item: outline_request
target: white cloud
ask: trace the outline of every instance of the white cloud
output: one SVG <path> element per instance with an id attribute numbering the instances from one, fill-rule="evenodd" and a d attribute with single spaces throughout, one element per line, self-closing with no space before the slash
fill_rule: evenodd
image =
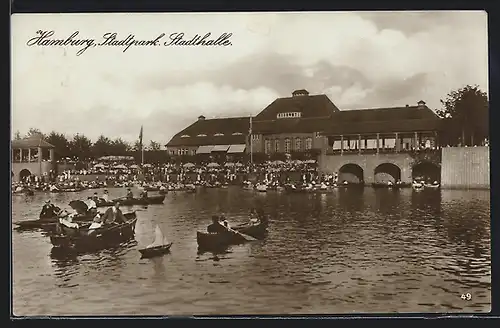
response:
<path id="1" fill-rule="evenodd" d="M 243 88 L 234 83 L 234 75 L 244 81 L 253 69 L 252 62 L 271 54 L 286 55 L 296 73 L 310 79 L 314 71 L 311 67 L 322 61 L 333 65 L 350 67 L 360 72 L 370 84 L 357 83 L 325 85 L 322 81 L 315 81 L 316 90 L 309 90 L 312 94 L 325 92 L 338 107 L 343 108 L 356 104 L 365 107 L 400 105 L 402 100 L 414 103 L 422 98 L 432 107 L 439 107 L 439 99 L 452 89 L 468 84 L 478 84 L 487 91 L 487 39 L 486 18 L 482 13 L 460 14 L 444 23 L 421 24 L 421 29 L 409 34 L 404 32 L 404 19 L 381 30 L 373 21 L 355 13 L 225 14 L 156 14 L 14 15 L 12 20 L 13 130 L 27 131 L 28 127 L 37 127 L 44 131 L 56 130 L 70 134 L 81 132 L 95 139 L 101 133 L 114 137 L 123 137 L 131 141 L 137 137 L 139 126 L 143 123 L 151 137 L 163 143 L 201 114 L 209 117 L 246 115 L 259 112 L 277 97 L 290 95 L 278 91 L 284 85 L 271 85 L 270 81 L 295 87 L 297 82 L 274 76 L 271 69 L 261 72 L 262 85 Z M 82 37 L 99 37 L 106 32 L 117 32 L 122 38 L 132 33 L 139 39 L 149 39 L 163 33 L 183 32 L 187 35 L 232 33 L 233 47 L 207 48 L 178 47 L 132 48 L 123 53 L 121 48 L 90 48 L 81 56 L 75 56 L 77 49 L 50 47 L 26 47 L 26 41 L 35 35 L 37 29 L 56 30 L 55 37 L 67 36 L 77 29 Z M 396 86 L 424 72 L 426 85 L 414 88 L 409 95 L 380 96 L 376 85 L 389 84 Z M 200 79 L 212 70 L 218 70 L 217 82 Z M 169 82 L 152 87 L 152 75 Z M 176 76 L 190 76 L 181 83 L 175 83 Z M 237 66 L 243 59 L 247 65 Z"/>

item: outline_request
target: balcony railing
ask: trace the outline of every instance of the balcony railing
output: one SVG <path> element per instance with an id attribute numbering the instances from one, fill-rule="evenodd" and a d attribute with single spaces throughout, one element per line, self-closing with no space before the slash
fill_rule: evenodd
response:
<path id="1" fill-rule="evenodd" d="M 336 155 L 361 154 L 359 155 L 375 154 L 379 153 L 380 154 L 403 153 L 420 153 L 427 152 L 432 153 L 440 150 L 440 147 L 433 147 L 429 148 L 423 148 L 401 149 L 397 150 L 394 148 L 389 148 L 369 149 L 346 149 L 342 150 L 338 149 L 334 150 L 330 148 L 326 150 L 326 155 Z"/>

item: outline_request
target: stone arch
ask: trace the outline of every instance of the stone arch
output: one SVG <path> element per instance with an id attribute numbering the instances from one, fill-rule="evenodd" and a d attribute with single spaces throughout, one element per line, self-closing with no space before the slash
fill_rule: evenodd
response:
<path id="1" fill-rule="evenodd" d="M 19 180 L 22 181 L 25 177 L 30 176 L 31 176 L 32 173 L 27 169 L 22 169 L 19 173 Z"/>
<path id="2" fill-rule="evenodd" d="M 440 166 L 436 164 L 429 161 L 423 161 L 416 164 L 412 167 L 412 180 L 419 179 L 423 179 L 431 182 L 435 181 L 440 182 L 441 178 L 441 170 Z"/>
<path id="3" fill-rule="evenodd" d="M 338 174 L 338 182 L 342 184 L 345 180 L 346 181 L 350 183 L 363 183 L 364 181 L 364 171 L 359 165 L 351 163 L 349 163 L 344 165 L 339 169 Z"/>
<path id="4" fill-rule="evenodd" d="M 399 180 L 401 180 L 401 169 L 396 164 L 390 163 L 382 163 L 375 168 L 374 173 L 374 179 L 376 183 L 382 183 L 391 181 L 393 183 Z"/>

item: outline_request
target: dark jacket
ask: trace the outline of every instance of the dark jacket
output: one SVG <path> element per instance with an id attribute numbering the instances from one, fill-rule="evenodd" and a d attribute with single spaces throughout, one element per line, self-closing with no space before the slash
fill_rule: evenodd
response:
<path id="1" fill-rule="evenodd" d="M 112 206 L 111 208 L 107 209 L 102 218 L 101 217 L 101 222 L 108 224 L 115 222 L 118 223 L 123 223 L 127 221 L 127 220 L 120 209 L 117 209 L 116 213 L 114 213 L 113 208 Z"/>
<path id="2" fill-rule="evenodd" d="M 228 230 L 224 226 L 219 223 L 212 223 L 207 227 L 207 231 L 210 233 L 218 233 L 225 232 Z"/>

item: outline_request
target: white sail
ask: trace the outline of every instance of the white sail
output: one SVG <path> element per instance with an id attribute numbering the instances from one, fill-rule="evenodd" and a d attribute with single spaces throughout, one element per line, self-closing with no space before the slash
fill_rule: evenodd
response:
<path id="1" fill-rule="evenodd" d="M 164 237 L 158 225 L 156 225 L 155 232 L 155 239 L 153 243 L 147 246 L 147 248 L 156 247 L 164 244 Z"/>

